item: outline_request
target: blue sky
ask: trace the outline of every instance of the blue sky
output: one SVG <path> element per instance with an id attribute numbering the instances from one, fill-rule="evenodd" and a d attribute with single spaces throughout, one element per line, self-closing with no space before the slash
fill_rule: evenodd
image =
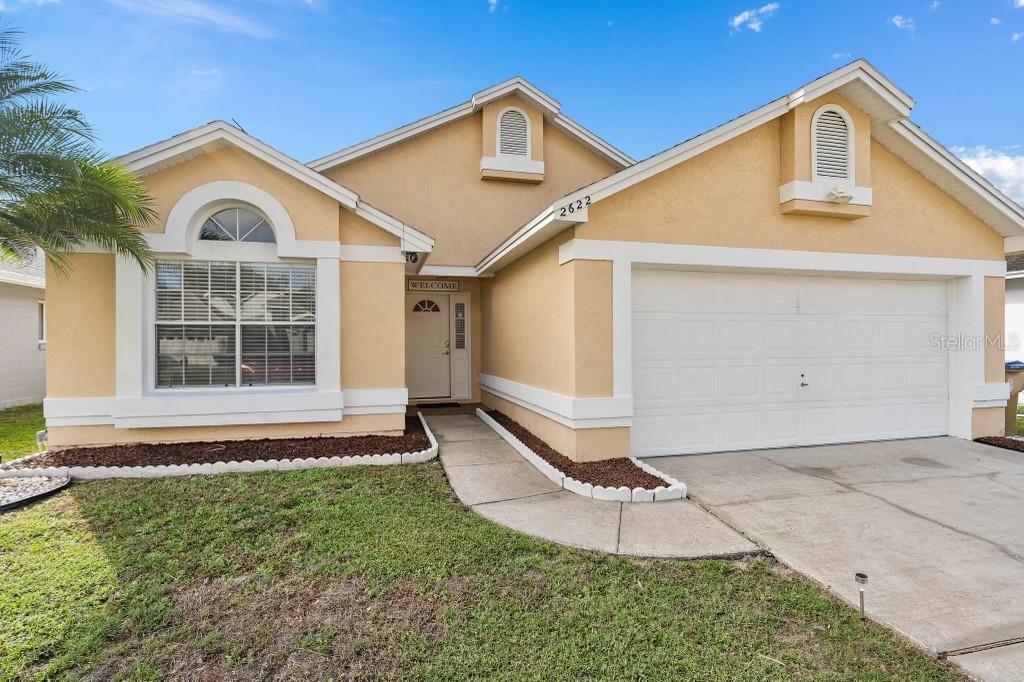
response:
<path id="1" fill-rule="evenodd" d="M 636 158 L 643 158 L 775 98 L 853 58 L 865 57 L 918 100 L 911 118 L 1023 202 L 1024 198 L 1024 0 L 930 0 L 647 2 L 612 0 L 573 3 L 538 0 L 447 0 L 432 2 L 349 0 L 0 0 L 5 20 L 25 31 L 25 48 L 85 89 L 73 99 L 96 127 L 106 150 L 117 155 L 216 118 L 235 119 L 249 132 L 304 162 L 465 100 L 475 91 L 516 74 L 524 76 L 561 102 L 564 112 Z"/>

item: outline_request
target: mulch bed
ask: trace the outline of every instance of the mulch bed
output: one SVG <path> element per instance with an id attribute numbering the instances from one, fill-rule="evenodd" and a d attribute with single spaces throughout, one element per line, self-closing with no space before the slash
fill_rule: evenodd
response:
<path id="1" fill-rule="evenodd" d="M 552 448 L 518 423 L 496 410 L 490 410 L 486 413 L 543 459 L 566 475 L 583 482 L 606 487 L 619 487 L 655 489 L 660 486 L 667 487 L 667 482 L 639 468 L 629 458 L 616 458 L 586 462 L 575 462 Z"/>
<path id="2" fill-rule="evenodd" d="M 976 442 L 1015 451 L 1024 452 L 1024 440 L 1015 438 L 996 436 L 982 437 L 975 439 Z"/>
<path id="3" fill-rule="evenodd" d="M 44 454 L 6 468 L 26 468 L 89 466 L 147 466 L 214 463 L 219 462 L 388 454 L 417 452 L 430 448 L 430 443 L 418 417 L 408 417 L 406 421 L 405 434 L 401 436 L 312 437 L 301 438 L 116 445 L 110 446 L 71 448 Z"/>

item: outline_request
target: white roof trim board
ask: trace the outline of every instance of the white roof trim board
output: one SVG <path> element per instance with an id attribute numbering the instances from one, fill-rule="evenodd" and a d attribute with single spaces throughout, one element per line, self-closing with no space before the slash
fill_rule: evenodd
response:
<path id="1" fill-rule="evenodd" d="M 45 289 L 45 278 L 17 272 L 4 270 L 0 270 L 0 283 L 20 286 L 24 286 L 39 289 Z"/>
<path id="2" fill-rule="evenodd" d="M 228 145 L 237 147 L 335 200 L 361 217 L 399 238 L 404 251 L 431 252 L 435 241 L 430 236 L 362 201 L 357 194 L 233 126 L 221 121 L 215 121 L 130 153 L 119 158 L 129 169 L 142 177 L 195 157 L 209 150 Z"/>
<path id="3" fill-rule="evenodd" d="M 475 93 L 468 101 L 378 136 L 343 149 L 309 163 L 310 168 L 322 172 L 369 154 L 373 153 L 436 128 L 473 114 L 486 104 L 510 95 L 517 95 L 542 111 L 550 121 L 581 142 L 589 146 L 597 153 L 622 167 L 627 167 L 634 163 L 633 159 L 561 113 L 561 104 L 520 77 L 515 77 Z"/>
<path id="4" fill-rule="evenodd" d="M 792 93 L 578 190 L 555 202 L 511 235 L 477 264 L 476 269 L 481 274 L 495 269 L 521 254 L 524 242 L 537 243 L 545 240 L 570 225 L 586 221 L 586 212 L 576 212 L 572 221 L 567 223 L 560 214 L 562 208 L 588 197 L 590 205 L 617 193 L 779 117 L 800 104 L 836 91 L 872 117 L 872 136 L 1005 237 L 1024 237 L 1024 208 L 1018 205 L 907 119 L 915 101 L 862 58 L 808 83 Z"/>

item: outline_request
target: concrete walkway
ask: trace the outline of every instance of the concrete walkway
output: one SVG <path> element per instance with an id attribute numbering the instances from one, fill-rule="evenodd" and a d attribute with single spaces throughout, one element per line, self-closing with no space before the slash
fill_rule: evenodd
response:
<path id="1" fill-rule="evenodd" d="M 759 548 L 688 500 L 647 503 L 625 503 L 594 500 L 563 490 L 541 474 L 493 431 L 474 415 L 464 414 L 428 415 L 427 420 L 440 446 L 440 457 L 450 483 L 461 501 L 485 518 L 531 536 L 578 548 L 627 555 L 672 558 L 734 557 L 758 552 Z"/>

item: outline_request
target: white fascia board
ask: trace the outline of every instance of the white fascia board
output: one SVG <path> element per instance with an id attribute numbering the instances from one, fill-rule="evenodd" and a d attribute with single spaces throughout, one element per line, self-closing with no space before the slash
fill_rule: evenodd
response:
<path id="1" fill-rule="evenodd" d="M 890 106 L 892 111 L 889 121 L 908 116 L 915 103 L 909 95 L 884 76 L 866 60 L 859 59 L 802 86 L 788 96 L 790 109 L 804 102 L 813 100 L 823 95 L 838 89 L 855 80 L 861 81 Z"/>
<path id="2" fill-rule="evenodd" d="M 473 94 L 470 101 L 476 109 L 488 103 L 505 97 L 514 94 L 522 97 L 547 113 L 553 115 L 559 112 L 561 106 L 559 102 L 531 84 L 521 77 L 514 77 Z"/>
<path id="3" fill-rule="evenodd" d="M 630 187 L 781 116 L 800 103 L 823 95 L 855 80 L 866 84 L 897 111 L 908 115 L 914 103 L 912 98 L 879 73 L 872 65 L 864 60 L 857 60 L 849 65 L 809 83 L 796 91 L 625 169 L 567 195 L 553 206 L 562 206 L 587 198 L 594 203 Z M 909 121 L 900 119 L 889 122 L 888 127 L 928 156 L 939 167 L 943 167 L 985 199 L 1019 230 L 1024 230 L 1024 209 L 1004 196 L 989 183 Z M 491 269 L 520 252 L 507 248 L 527 230 L 536 229 L 539 222 L 550 216 L 550 207 L 521 228 L 493 251 L 477 266 L 478 270 Z"/>
<path id="4" fill-rule="evenodd" d="M 118 159 L 136 174 L 145 175 L 147 170 L 162 167 L 166 162 L 212 144 L 227 143 L 237 147 L 296 179 L 336 200 L 343 206 L 366 220 L 403 240 L 403 248 L 410 251 L 431 252 L 434 242 L 432 238 L 363 201 L 357 194 L 255 138 L 222 121 L 217 121 L 123 156 Z"/>
<path id="5" fill-rule="evenodd" d="M 636 163 L 634 159 L 611 145 L 573 120 L 565 116 L 559 112 L 551 118 L 552 122 L 579 140 L 590 146 L 596 151 L 613 162 L 624 167 L 632 166 Z"/>
<path id="6" fill-rule="evenodd" d="M 171 159 L 212 143 L 223 141 L 238 147 L 302 182 L 335 199 L 348 208 L 355 209 L 358 199 L 358 195 L 255 138 L 222 121 L 214 122 L 121 157 L 120 161 L 136 174 L 145 175 L 146 171 Z"/>
<path id="7" fill-rule="evenodd" d="M 473 102 L 466 102 L 427 117 L 343 149 L 310 162 L 308 166 L 315 171 L 323 172 L 352 160 L 375 152 L 399 142 L 413 137 L 471 114 L 474 110 Z"/>
<path id="8" fill-rule="evenodd" d="M 1024 208 L 1006 196 L 987 180 L 909 120 L 901 120 L 890 123 L 890 129 L 925 155 L 938 167 L 951 174 L 989 204 L 1017 228 L 1012 234 L 1003 234 L 1006 238 L 1024 235 Z"/>
<path id="9" fill-rule="evenodd" d="M 591 184 L 566 196 L 555 205 L 567 204 L 587 196 L 594 202 L 616 193 L 656 175 L 721 144 L 737 137 L 788 112 L 788 99 L 783 97 L 750 112 L 726 124 L 710 130 L 612 175 Z"/>
<path id="10" fill-rule="evenodd" d="M 382 228 L 401 239 L 402 251 L 431 253 L 435 242 L 433 238 L 386 213 L 360 200 L 356 206 L 355 213 L 366 220 Z"/>
<path id="11" fill-rule="evenodd" d="M 482 276 L 496 269 L 501 264 L 533 249 L 572 225 L 588 222 L 588 212 L 586 208 L 574 212 L 571 216 L 561 217 L 561 206 L 551 206 L 513 234 L 481 260 L 476 267 L 477 276 Z"/>
<path id="12" fill-rule="evenodd" d="M 417 272 L 421 276 L 454 277 L 476 278 L 479 277 L 489 277 L 492 275 L 480 274 L 474 266 L 451 266 L 439 265 L 437 266 L 425 265 Z"/>
<path id="13" fill-rule="evenodd" d="M 634 160 L 560 112 L 561 104 L 522 78 L 516 77 L 477 92 L 468 101 L 312 161 L 307 166 L 315 171 L 324 172 L 343 164 L 373 153 L 475 113 L 485 104 L 512 95 L 517 95 L 543 111 L 549 119 L 616 164 L 627 166 L 634 164 Z"/>
<path id="14" fill-rule="evenodd" d="M 45 289 L 45 279 L 8 271 L 0 271 L 0 283 L 20 286 L 24 286 L 39 289 Z"/>

